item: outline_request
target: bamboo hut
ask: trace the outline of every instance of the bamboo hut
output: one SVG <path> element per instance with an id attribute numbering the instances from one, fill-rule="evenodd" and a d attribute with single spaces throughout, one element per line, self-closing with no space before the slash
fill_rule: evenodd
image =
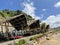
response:
<path id="1" fill-rule="evenodd" d="M 40 30 L 40 21 L 38 20 L 33 20 L 27 21 L 26 16 L 23 14 L 22 14 L 12 17 L 6 19 L 0 22 L 0 25 L 2 32 L 11 31 L 15 29 L 18 30 Z"/>
<path id="2" fill-rule="evenodd" d="M 6 19 L 2 21 L 0 21 L 0 30 L 4 32 L 6 32 L 6 30 L 7 30 L 11 31 L 15 29 L 18 30 L 26 30 L 27 28 L 28 27 L 26 18 L 24 14 L 22 14 L 12 17 Z"/>
<path id="3" fill-rule="evenodd" d="M 30 30 L 40 30 L 40 21 L 38 20 L 30 20 L 32 21 L 28 21 L 28 25 Z"/>
<path id="4" fill-rule="evenodd" d="M 8 21 L 13 25 L 13 27 L 17 30 L 26 30 L 28 25 L 27 26 L 27 21 L 25 15 L 21 14 L 22 15 L 19 15 L 15 17 Z"/>
<path id="5" fill-rule="evenodd" d="M 0 21 L 0 29 L 4 34 L 5 38 L 6 36 L 8 40 L 9 35 L 9 31 L 10 32 L 16 29 L 17 31 L 22 30 L 26 31 L 26 34 L 31 35 L 33 33 L 34 33 L 33 31 L 31 34 L 30 30 L 40 30 L 40 21 L 38 20 L 33 20 L 27 21 L 26 16 L 23 14 L 18 15 L 13 17 L 10 17 L 2 21 Z M 35 33 L 35 34 L 36 34 L 37 33 Z"/>

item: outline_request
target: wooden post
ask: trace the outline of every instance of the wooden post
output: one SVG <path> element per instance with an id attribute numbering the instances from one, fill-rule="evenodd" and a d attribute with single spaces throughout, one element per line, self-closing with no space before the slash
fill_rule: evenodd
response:
<path id="1" fill-rule="evenodd" d="M 3 27 L 1 23 L 1 30 L 3 34 Z"/>
<path id="2" fill-rule="evenodd" d="M 6 22 L 5 22 L 6 34 L 7 39 L 9 40 L 8 35 L 8 30 L 9 32 L 8 25 L 6 25 Z"/>

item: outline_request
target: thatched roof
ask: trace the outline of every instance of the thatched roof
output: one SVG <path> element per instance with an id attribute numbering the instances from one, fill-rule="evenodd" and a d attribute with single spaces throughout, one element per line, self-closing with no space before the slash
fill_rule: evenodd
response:
<path id="1" fill-rule="evenodd" d="M 36 21 L 37 20 L 31 20 L 26 22 L 28 23 L 26 24 L 30 25 Z"/>
<path id="2" fill-rule="evenodd" d="M 40 21 L 38 20 L 30 20 L 32 21 L 28 21 L 28 25 L 30 28 L 31 29 L 35 29 L 40 28 Z"/>
<path id="3" fill-rule="evenodd" d="M 40 21 L 38 20 L 33 20 L 27 21 L 25 15 L 23 14 L 21 14 L 13 17 L 11 17 L 6 19 L 0 22 L 0 24 L 7 22 L 10 22 L 15 29 L 19 30 L 23 30 L 27 28 L 28 28 L 28 25 L 30 29 L 37 28 L 41 27 L 40 26 Z"/>
<path id="4" fill-rule="evenodd" d="M 20 15 L 15 16 L 4 19 L 2 22 L 9 22 L 11 20 L 21 16 L 24 16 L 24 14 L 20 14 Z"/>
<path id="5" fill-rule="evenodd" d="M 27 22 L 26 18 L 24 14 L 22 14 L 12 17 L 6 19 L 0 22 L 1 23 L 10 22 L 15 29 L 20 30 L 21 28 L 21 30 L 25 28 L 27 26 Z"/>

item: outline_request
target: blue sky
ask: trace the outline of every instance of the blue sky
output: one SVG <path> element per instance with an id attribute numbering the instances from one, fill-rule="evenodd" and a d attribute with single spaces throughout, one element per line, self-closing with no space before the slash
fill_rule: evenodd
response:
<path id="1" fill-rule="evenodd" d="M 46 22 L 46 23 L 51 25 L 51 27 L 59 27 L 60 25 L 60 19 L 59 21 L 60 17 L 60 0 L 0 0 L 0 10 L 7 9 L 14 10 L 18 10 L 18 9 L 23 11 L 24 12 L 28 14 L 31 14 L 29 15 L 36 19 L 40 19 L 42 22 Z"/>

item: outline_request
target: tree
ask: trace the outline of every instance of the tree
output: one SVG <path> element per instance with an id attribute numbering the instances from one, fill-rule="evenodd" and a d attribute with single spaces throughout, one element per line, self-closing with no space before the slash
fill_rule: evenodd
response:
<path id="1" fill-rule="evenodd" d="M 42 23 L 41 26 L 41 32 L 44 33 L 45 31 L 45 29 L 46 23 Z"/>
<path id="2" fill-rule="evenodd" d="M 47 32 L 50 27 L 49 23 L 47 26 L 46 24 L 45 32 Z"/>
<path id="3" fill-rule="evenodd" d="M 42 33 L 47 32 L 50 27 L 49 25 L 46 25 L 46 23 L 42 23 L 41 26 L 41 31 Z"/>
<path id="4" fill-rule="evenodd" d="M 14 12 L 18 12 L 15 14 L 18 15 L 22 13 L 22 11 L 18 10 Z"/>

